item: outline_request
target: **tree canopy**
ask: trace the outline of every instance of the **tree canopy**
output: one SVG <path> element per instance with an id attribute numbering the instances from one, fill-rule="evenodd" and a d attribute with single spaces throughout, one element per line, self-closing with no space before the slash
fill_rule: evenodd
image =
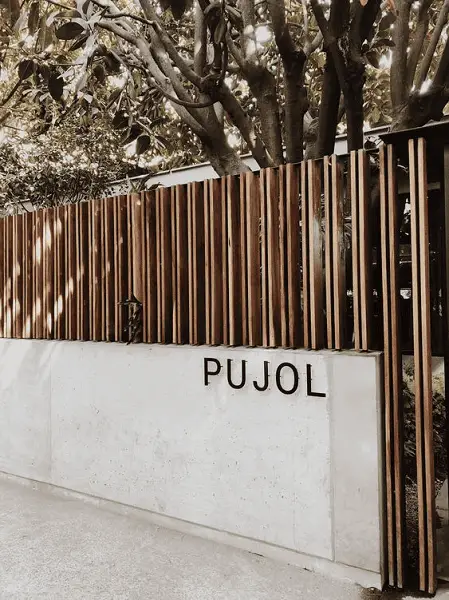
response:
<path id="1" fill-rule="evenodd" d="M 130 146 L 142 168 L 157 160 L 170 167 L 207 157 L 219 174 L 235 173 L 245 169 L 241 154 L 248 151 L 262 167 L 332 154 L 337 131 L 347 130 L 349 150 L 363 147 L 363 127 L 390 123 L 395 130 L 419 125 L 441 118 L 448 100 L 449 46 L 447 26 L 449 0 L 197 0 L 53 0 L 26 0 L 21 6 L 14 0 L 3 0 L 0 58 L 2 62 L 0 123 L 12 127 L 24 127 L 36 137 L 52 135 L 58 129 L 89 126 L 112 147 L 119 143 Z"/>

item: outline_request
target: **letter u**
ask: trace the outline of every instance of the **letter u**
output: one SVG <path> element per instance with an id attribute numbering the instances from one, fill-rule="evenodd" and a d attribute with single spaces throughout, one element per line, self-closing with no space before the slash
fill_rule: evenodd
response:
<path id="1" fill-rule="evenodd" d="M 230 387 L 234 389 L 240 389 L 244 387 L 246 383 L 246 362 L 248 361 L 243 360 L 241 361 L 242 367 L 242 371 L 241 382 L 238 384 L 233 383 L 231 369 L 232 371 L 232 364 L 233 360 L 228 358 L 227 363 L 227 380 Z"/>

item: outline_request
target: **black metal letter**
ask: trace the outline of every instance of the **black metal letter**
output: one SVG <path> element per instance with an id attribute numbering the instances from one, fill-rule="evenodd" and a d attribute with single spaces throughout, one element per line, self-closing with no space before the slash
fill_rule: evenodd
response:
<path id="1" fill-rule="evenodd" d="M 264 377 L 263 384 L 261 387 L 254 379 L 253 384 L 253 385 L 256 390 L 260 392 L 266 391 L 268 387 L 269 379 L 269 370 L 268 372 L 269 363 L 268 361 L 264 361 Z"/>
<path id="2" fill-rule="evenodd" d="M 230 387 L 234 389 L 240 389 L 244 387 L 246 383 L 246 362 L 248 361 L 243 360 L 241 361 L 242 365 L 242 376 L 241 383 L 239 384 L 235 384 L 232 382 L 231 371 L 231 367 L 233 360 L 228 358 L 227 363 L 227 380 Z"/>
<path id="3" fill-rule="evenodd" d="M 298 372 L 295 366 L 289 363 L 281 363 L 278 367 L 276 371 L 276 384 L 278 388 L 283 394 L 290 395 L 296 392 L 298 388 L 299 381 L 299 377 Z M 287 390 L 281 387 L 281 372 L 284 367 L 288 367 L 292 370 L 294 378 L 294 384 L 291 390 Z"/>
<path id="4" fill-rule="evenodd" d="M 204 382 L 205 386 L 209 385 L 209 377 L 210 375 L 214 376 L 219 374 L 221 370 L 221 365 L 219 361 L 217 359 L 213 358 L 204 358 Z M 214 363 L 216 367 L 216 371 L 210 371 L 208 368 L 208 364 L 209 362 Z"/>
<path id="5" fill-rule="evenodd" d="M 311 364 L 307 364 L 306 366 L 307 372 L 307 394 L 308 396 L 317 397 L 325 397 L 326 395 L 325 393 L 317 392 L 313 392 L 312 389 L 312 368 Z"/>

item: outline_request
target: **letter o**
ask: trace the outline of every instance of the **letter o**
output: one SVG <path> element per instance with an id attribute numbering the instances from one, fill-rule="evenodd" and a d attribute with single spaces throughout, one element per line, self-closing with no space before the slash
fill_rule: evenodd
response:
<path id="1" fill-rule="evenodd" d="M 295 393 L 297 391 L 299 383 L 299 377 L 298 372 L 295 366 L 290 363 L 285 362 L 280 364 L 277 368 L 276 373 L 276 385 L 280 392 L 286 395 L 290 395 Z M 294 385 L 289 391 L 282 387 L 281 382 L 281 376 L 282 370 L 286 367 L 291 369 L 293 374 L 294 380 Z"/>

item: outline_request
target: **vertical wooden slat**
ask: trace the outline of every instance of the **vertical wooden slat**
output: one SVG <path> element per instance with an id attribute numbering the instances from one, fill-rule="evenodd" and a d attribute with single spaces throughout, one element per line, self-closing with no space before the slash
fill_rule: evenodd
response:
<path id="1" fill-rule="evenodd" d="M 8 217 L 10 236 L 9 245 L 9 268 L 11 283 L 11 293 L 10 297 L 11 315 L 11 337 L 15 338 L 16 322 L 16 309 L 17 287 L 16 258 L 17 260 L 16 235 L 16 229 L 17 215 L 12 215 Z"/>
<path id="2" fill-rule="evenodd" d="M 327 349 L 333 349 L 335 341 L 334 334 L 335 327 L 334 323 L 333 296 L 333 260 L 332 251 L 333 217 L 331 205 L 332 191 L 332 187 L 330 161 L 329 157 L 325 156 L 323 160 L 324 198 L 325 234 L 325 279 L 326 301 L 326 321 L 327 343 Z"/>
<path id="3" fill-rule="evenodd" d="M 29 338 L 31 333 L 30 329 L 31 321 L 31 316 L 30 316 L 28 299 L 30 291 L 29 272 L 30 257 L 29 248 L 29 219 L 30 213 L 24 213 L 22 225 L 22 263 L 23 271 L 22 286 L 23 290 L 22 295 L 23 299 L 22 330 L 22 338 Z M 0 331 L 1 329 L 1 318 L 0 316 Z M 2 279 L 0 271 L 0 283 Z M 0 230 L 0 238 L 1 236 L 1 228 Z M 1 244 L 0 246 L 0 253 L 1 251 Z M 1 310 L 1 303 L 0 305 L 0 312 Z"/>
<path id="4" fill-rule="evenodd" d="M 246 192 L 247 180 L 244 174 L 239 177 L 240 187 L 240 197 L 239 201 L 240 213 L 240 247 L 241 259 L 240 263 L 241 281 L 241 317 L 242 335 L 241 342 L 243 346 L 248 345 L 248 274 L 247 251 L 247 213 Z"/>
<path id="5" fill-rule="evenodd" d="M 426 513 L 428 576 L 428 584 L 427 591 L 432 594 L 436 592 L 436 541 L 435 537 L 436 523 L 435 488 L 433 430 L 432 366 L 430 310 L 430 283 L 429 250 L 428 200 L 427 185 L 427 171 L 425 147 L 425 140 L 421 138 L 417 142 L 418 178 L 418 200 L 420 281 L 421 327 L 422 353 L 422 371 L 423 434 L 424 449 Z"/>
<path id="6" fill-rule="evenodd" d="M 261 345 L 262 341 L 261 314 L 261 279 L 260 272 L 261 268 L 260 247 L 260 226 L 259 228 L 261 206 L 259 194 L 260 188 L 258 184 L 257 177 L 252 173 L 246 173 L 241 176 L 246 178 L 246 213 L 247 217 L 246 221 L 247 239 L 247 261 L 248 309 L 248 340 L 249 346 L 256 346 Z"/>
<path id="7" fill-rule="evenodd" d="M 380 189 L 381 211 L 381 253 L 383 309 L 385 402 L 386 475 L 386 491 L 387 551 L 388 573 L 390 585 L 402 588 L 404 584 L 404 527 L 405 512 L 404 485 L 402 462 L 403 430 L 402 388 L 402 358 L 400 350 L 399 313 L 399 236 L 397 206 L 396 162 L 392 147 L 380 147 Z"/>
<path id="8" fill-rule="evenodd" d="M 54 264 L 54 275 L 53 279 L 54 291 L 53 316 L 54 326 L 54 339 L 60 339 L 60 328 L 59 301 L 61 292 L 60 277 L 61 270 L 60 267 L 60 236 L 59 232 L 60 214 L 60 207 L 56 205 L 53 226 L 54 252 L 53 258 Z"/>
<path id="9" fill-rule="evenodd" d="M 29 318 L 27 322 L 27 337 L 31 338 L 33 334 L 33 323 L 34 289 L 33 264 L 34 231 L 34 213 L 29 213 L 27 216 L 27 228 L 28 232 L 27 239 L 27 254 L 28 258 L 27 263 L 27 297 L 26 301 L 27 305 L 27 314 Z M 65 280 L 65 264 L 62 265 L 63 276 Z"/>
<path id="10" fill-rule="evenodd" d="M 268 277 L 268 237 L 267 214 L 267 189 L 266 185 L 267 179 L 267 170 L 261 170 L 259 179 L 260 217 L 260 243 L 261 265 L 261 298 L 262 336 L 262 344 L 265 348 L 269 346 L 269 300 Z"/>
<path id="11" fill-rule="evenodd" d="M 131 205 L 132 231 L 132 292 L 138 301 L 144 305 L 143 265 L 143 252 L 142 254 L 143 244 L 142 236 L 143 230 L 142 226 L 143 220 L 143 198 L 139 195 L 135 194 L 130 197 Z M 136 341 L 143 339 L 140 334 Z"/>
<path id="12" fill-rule="evenodd" d="M 223 234 L 222 227 L 222 217 L 221 186 L 219 180 L 210 180 L 210 208 L 211 238 L 210 242 L 211 250 L 211 270 L 210 274 L 211 280 L 211 345 L 223 344 L 223 266 L 222 262 L 223 258 L 222 238 Z"/>
<path id="13" fill-rule="evenodd" d="M 189 262 L 187 231 L 187 187 L 179 184 L 176 188 L 176 252 L 177 266 L 176 270 L 177 288 L 177 294 L 176 299 L 178 306 L 178 333 L 179 343 L 186 344 L 189 342 Z"/>
<path id="14" fill-rule="evenodd" d="M 22 321 L 23 307 L 23 299 L 22 295 L 23 291 L 23 268 L 22 264 L 23 256 L 21 251 L 22 249 L 23 222 L 23 215 L 14 215 L 14 279 L 15 283 L 14 300 L 14 338 L 21 338 L 23 325 Z"/>
<path id="15" fill-rule="evenodd" d="M 281 304 L 280 281 L 280 264 L 279 231 L 280 226 L 279 215 L 279 210 L 278 179 L 277 174 L 274 169 L 266 169 L 266 189 L 267 193 L 266 197 L 267 207 L 267 251 L 268 267 L 267 271 L 268 291 L 269 346 L 275 347 L 281 345 L 281 329 L 280 308 Z"/>
<path id="16" fill-rule="evenodd" d="M 106 312 L 105 316 L 106 336 L 106 341 L 115 341 L 115 300 L 114 293 L 115 271 L 115 257 L 114 248 L 115 244 L 114 233 L 114 198 L 109 198 L 105 201 L 104 212 L 104 232 L 105 264 L 106 276 L 105 299 L 105 304 Z"/>
<path id="17" fill-rule="evenodd" d="M 195 304 L 195 275 L 194 275 L 196 255 L 195 247 L 194 234 L 193 208 L 194 200 L 193 184 L 189 183 L 187 186 L 187 225 L 188 247 L 188 283 L 189 301 L 188 305 L 189 311 L 189 344 L 193 345 L 197 344 L 197 318 Z"/>
<path id="18" fill-rule="evenodd" d="M 100 253 L 100 286 L 101 324 L 99 330 L 99 337 L 100 341 L 106 340 L 107 333 L 106 308 L 106 245 L 105 228 L 106 198 L 101 198 L 99 202 L 100 238 L 101 242 Z"/>
<path id="19" fill-rule="evenodd" d="M 35 287 L 36 293 L 35 297 L 36 309 L 36 324 L 35 337 L 39 339 L 43 338 L 43 321 L 44 317 L 43 292 L 43 216 L 43 212 L 40 210 L 36 212 L 36 227 L 35 250 L 36 261 L 35 266 L 36 270 L 35 275 Z"/>
<path id="20" fill-rule="evenodd" d="M 436 592 L 436 567 L 435 530 L 436 524 L 433 431 L 430 311 L 429 248 L 428 225 L 427 171 L 424 139 L 409 140 L 411 219 L 412 268 L 412 287 L 414 339 L 415 389 L 416 442 L 418 497 L 419 578 L 420 589 L 429 593 Z"/>
<path id="21" fill-rule="evenodd" d="M 384 342 L 384 370 L 385 392 L 384 400 L 385 404 L 385 471 L 386 493 L 386 517 L 388 580 L 391 586 L 396 586 L 396 562 L 395 531 L 394 488 L 393 471 L 394 461 L 392 392 L 391 379 L 391 316 L 390 295 L 388 271 L 389 265 L 389 228 L 390 224 L 388 206 L 387 169 L 385 157 L 385 147 L 380 147 L 380 190 L 381 244 L 382 287 L 383 295 L 383 320 Z"/>
<path id="22" fill-rule="evenodd" d="M 80 271 L 80 280 L 79 289 L 80 299 L 79 303 L 80 309 L 80 339 L 85 340 L 89 339 L 90 324 L 89 319 L 90 315 L 89 306 L 89 210 L 87 202 L 80 203 L 79 220 L 79 249 Z M 104 239 L 105 244 L 110 243 L 108 239 Z"/>
<path id="23" fill-rule="evenodd" d="M 241 256 L 241 214 L 240 207 L 239 180 L 235 177 L 229 176 L 227 184 L 227 208 L 228 212 L 227 221 L 228 230 L 227 243 L 229 254 L 229 284 L 227 292 L 229 307 L 229 338 L 228 342 L 231 346 L 240 345 L 242 342 L 242 280 L 241 269 L 242 265 Z"/>
<path id="24" fill-rule="evenodd" d="M 171 253 L 172 249 L 171 242 L 170 209 L 170 191 L 164 187 L 160 191 L 160 266 L 161 288 L 161 312 L 160 316 L 161 324 L 161 343 L 172 343 L 174 339 L 173 334 L 173 300 L 172 277 L 172 258 Z"/>
<path id="25" fill-rule="evenodd" d="M 286 168 L 286 225 L 287 247 L 287 272 L 288 294 L 288 346 L 295 348 L 301 346 L 301 299 L 300 276 L 300 227 L 299 204 L 299 167 L 296 165 L 288 164 Z"/>
<path id="26" fill-rule="evenodd" d="M 207 345 L 211 344 L 212 334 L 212 294 L 211 290 L 212 286 L 211 265 L 212 256 L 211 249 L 211 196 L 210 191 L 211 181 L 204 181 L 204 226 L 205 248 L 205 340 Z"/>
<path id="27" fill-rule="evenodd" d="M 414 141 L 410 139 L 409 144 L 410 179 L 411 229 L 412 277 L 412 294 L 414 345 L 415 405 L 416 439 L 417 480 L 418 494 L 418 531 L 419 553 L 419 586 L 422 591 L 426 590 L 427 577 L 426 560 L 426 526 L 423 470 L 424 464 L 422 398 L 422 385 L 421 342 L 419 276 L 419 244 L 418 221 L 417 160 Z"/>
<path id="28" fill-rule="evenodd" d="M 3 291 L 2 297 L 3 311 L 3 334 L 5 338 L 9 337 L 8 310 L 8 289 L 9 283 L 8 260 L 8 243 L 9 239 L 8 230 L 8 218 L 3 218 L 3 242 L 2 247 L 3 279 L 2 283 Z"/>
<path id="29" fill-rule="evenodd" d="M 171 280 L 172 298 L 171 302 L 172 310 L 172 321 L 173 343 L 175 344 L 179 343 L 178 317 L 177 288 L 177 238 L 176 215 L 176 188 L 172 186 L 169 190 L 170 198 L 170 224 L 171 254 L 171 263 L 170 267 L 171 271 Z"/>
<path id="30" fill-rule="evenodd" d="M 342 170 L 335 155 L 331 158 L 332 216 L 332 239 L 333 281 L 334 331 L 335 337 L 334 348 L 338 350 L 342 349 L 345 344 L 346 293 L 346 270 L 345 251 L 344 228 L 344 206 L 343 187 Z"/>
<path id="31" fill-rule="evenodd" d="M 279 309 L 280 329 L 280 345 L 285 348 L 289 346 L 289 339 L 288 330 L 289 320 L 288 297 L 288 282 L 287 265 L 288 261 L 287 246 L 286 202 L 286 169 L 285 165 L 280 165 L 278 173 L 279 209 L 279 278 L 280 305 Z"/>
<path id="32" fill-rule="evenodd" d="M 147 334 L 147 343 L 155 343 L 157 340 L 158 316 L 157 311 L 158 306 L 157 271 L 157 252 L 156 248 L 157 244 L 156 201 L 156 195 L 155 191 L 145 193 L 145 236 L 146 258 L 146 305 L 145 310 L 146 314 Z"/>
<path id="33" fill-rule="evenodd" d="M 54 240 L 53 236 L 54 230 L 54 208 L 43 210 L 44 216 L 44 226 L 43 249 L 44 265 L 43 276 L 44 286 L 43 290 L 44 326 L 44 337 L 51 340 L 54 336 L 54 324 L 53 320 L 54 308 L 54 290 L 53 285 L 54 271 L 53 273 L 54 265 L 53 259 L 54 247 Z"/>
<path id="34" fill-rule="evenodd" d="M 133 245 L 132 240 L 133 236 L 132 217 L 132 205 L 135 194 L 128 194 L 126 201 L 126 219 L 125 226 L 127 233 L 127 238 L 128 242 L 126 246 L 127 279 L 126 298 L 130 299 L 133 293 Z M 128 308 L 125 308 L 125 312 L 127 320 L 130 313 Z"/>
<path id="35" fill-rule="evenodd" d="M 156 214 L 156 264 L 157 286 L 157 342 L 162 343 L 163 332 L 162 329 L 162 313 L 163 309 L 162 290 L 162 268 L 161 264 L 162 258 L 162 235 L 161 237 L 162 219 L 161 190 L 157 189 L 155 192 Z"/>
<path id="36" fill-rule="evenodd" d="M 90 231 L 89 241 L 90 245 L 89 249 L 90 257 L 90 315 L 89 314 L 91 339 L 94 341 L 100 341 L 101 337 L 101 315 L 102 305 L 101 282 L 101 245 L 102 241 L 101 236 L 101 200 L 89 201 L 90 217 L 89 215 Z M 123 232 L 123 222 L 122 224 L 122 234 Z"/>
<path id="37" fill-rule="evenodd" d="M 394 464 L 393 468 L 395 488 L 396 566 L 396 585 L 401 588 L 404 586 L 404 562 L 405 496 L 404 492 L 405 486 L 402 464 L 403 432 L 402 377 L 402 364 L 399 305 L 400 290 L 399 273 L 399 227 L 396 174 L 397 167 L 392 147 L 388 146 L 388 201 L 389 223 L 389 263 L 387 268 L 390 278 L 390 284 L 389 288 L 390 296 L 391 323 L 390 327 L 393 423 Z M 367 309 L 371 312 L 371 300 Z M 366 346 L 369 347 L 369 331 Z"/>
<path id="38" fill-rule="evenodd" d="M 309 233 L 310 235 L 309 220 L 308 191 L 309 170 L 311 163 L 308 161 L 303 161 L 301 165 L 301 232 L 302 240 L 301 255 L 302 277 L 303 313 L 303 342 L 305 348 L 311 348 L 310 312 L 310 288 L 309 265 Z"/>
<path id="39" fill-rule="evenodd" d="M 320 163 L 313 161 L 309 161 L 308 178 L 309 222 L 309 252 L 310 286 L 310 315 L 311 349 L 320 349 L 324 344 L 323 293 L 323 276 L 322 253 L 321 224 L 321 204 Z"/>
<path id="40" fill-rule="evenodd" d="M 54 225 L 55 249 L 56 253 L 55 260 L 55 301 L 54 305 L 55 335 L 56 339 L 65 339 L 65 224 L 66 206 L 58 206 L 56 209 Z"/>
<path id="41" fill-rule="evenodd" d="M 118 304 L 119 300 L 119 291 L 120 283 L 119 274 L 120 270 L 119 251 L 120 238 L 119 233 L 119 210 L 118 197 L 113 197 L 113 222 L 114 244 L 114 319 L 114 341 L 120 341 L 120 312 Z"/>
<path id="42" fill-rule="evenodd" d="M 368 161 L 366 151 L 360 150 L 358 154 L 359 213 L 359 241 L 360 245 L 359 256 L 360 290 L 360 318 L 361 340 L 361 349 L 366 351 L 370 348 L 371 338 L 371 308 L 372 304 L 371 271 L 372 259 L 370 242 L 369 219 Z"/>
<path id="43" fill-rule="evenodd" d="M 229 299 L 228 295 L 229 291 L 228 270 L 228 209 L 227 211 L 229 177 L 223 177 L 221 180 L 221 192 L 220 196 L 221 214 L 221 218 L 222 264 L 222 298 L 223 326 L 222 343 L 229 346 Z"/>
<path id="44" fill-rule="evenodd" d="M 2 338 L 6 337 L 5 334 L 6 325 L 5 312 L 5 286 L 4 282 L 5 270 L 5 217 L 0 220 L 0 293 L 1 291 L 0 300 L 0 337 Z"/>
<path id="45" fill-rule="evenodd" d="M 193 202 L 193 234 L 194 254 L 193 273 L 194 281 L 192 285 L 194 285 L 195 316 L 196 328 L 196 344 L 203 344 L 205 341 L 205 236 L 204 209 L 203 204 L 204 200 L 203 196 L 204 190 L 204 185 L 197 183 L 193 183 L 192 188 L 193 194 L 192 198 Z"/>
<path id="46" fill-rule="evenodd" d="M 177 315 L 178 344 L 188 343 L 189 339 L 189 309 L 188 264 L 188 254 L 187 221 L 188 216 L 187 205 L 187 191 L 185 186 L 178 185 L 176 188 L 176 293 Z"/>
<path id="47" fill-rule="evenodd" d="M 360 279 L 359 256 L 359 206 L 358 191 L 358 162 L 357 151 L 351 151 L 350 156 L 350 182 L 351 204 L 351 226 L 352 248 L 352 277 L 354 332 L 354 349 L 361 350 L 360 302 Z"/>

